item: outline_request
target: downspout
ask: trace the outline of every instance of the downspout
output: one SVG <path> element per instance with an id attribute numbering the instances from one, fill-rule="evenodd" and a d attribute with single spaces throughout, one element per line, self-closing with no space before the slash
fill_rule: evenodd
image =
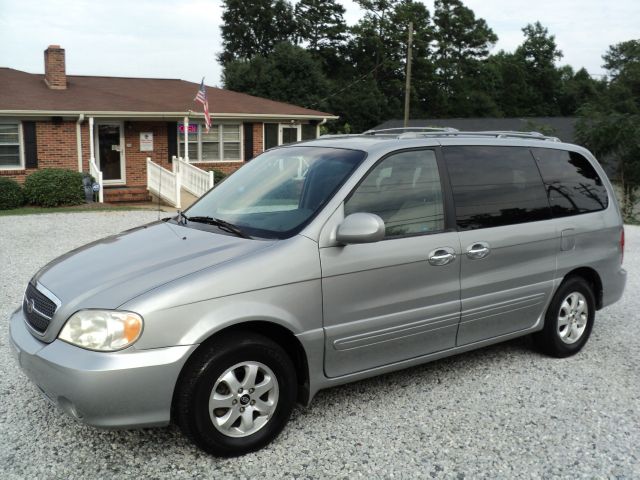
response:
<path id="1" fill-rule="evenodd" d="M 316 129 L 316 138 L 319 138 L 320 136 L 320 126 L 326 123 L 327 122 L 327 118 L 325 116 L 322 121 L 317 124 Z"/>
<path id="2" fill-rule="evenodd" d="M 81 128 L 81 125 L 84 120 L 84 115 L 85 114 L 81 113 L 78 118 L 76 125 L 77 148 L 78 166 L 78 171 L 81 172 L 83 171 L 82 152 Z"/>

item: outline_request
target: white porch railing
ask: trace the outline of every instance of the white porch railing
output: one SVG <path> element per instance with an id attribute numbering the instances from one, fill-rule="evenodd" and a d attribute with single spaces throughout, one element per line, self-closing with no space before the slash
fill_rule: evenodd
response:
<path id="1" fill-rule="evenodd" d="M 173 171 L 181 176 L 181 184 L 184 189 L 197 197 L 199 197 L 203 195 L 214 186 L 214 173 L 211 171 L 205 171 L 183 160 L 182 158 L 173 156 L 172 159 Z"/>
<path id="2" fill-rule="evenodd" d="M 89 163 L 89 172 L 99 186 L 98 195 L 98 199 L 99 203 L 104 203 L 103 186 L 103 173 L 99 169 L 93 158 L 90 158 Z"/>
<path id="3" fill-rule="evenodd" d="M 181 175 L 177 172 L 173 172 L 166 169 L 152 161 L 151 158 L 147 157 L 147 189 L 153 194 L 166 201 L 176 208 L 181 208 Z"/>

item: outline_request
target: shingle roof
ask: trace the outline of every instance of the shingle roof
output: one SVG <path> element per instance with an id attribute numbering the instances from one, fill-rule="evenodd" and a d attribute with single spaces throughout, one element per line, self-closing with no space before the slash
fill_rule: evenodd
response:
<path id="1" fill-rule="evenodd" d="M 0 111 L 95 112 L 142 112 L 174 113 L 200 110 L 199 106 L 192 101 L 200 85 L 177 79 L 162 79 L 88 76 L 67 75 L 67 90 L 52 90 L 45 85 L 43 74 L 33 74 L 0 66 Z M 211 115 L 222 114 L 327 117 L 332 117 L 332 114 L 223 89 L 211 87 L 207 87 L 207 93 Z"/>

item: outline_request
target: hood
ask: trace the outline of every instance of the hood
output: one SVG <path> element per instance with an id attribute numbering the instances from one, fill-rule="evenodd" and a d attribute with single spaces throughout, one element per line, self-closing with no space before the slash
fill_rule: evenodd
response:
<path id="1" fill-rule="evenodd" d="M 151 289 L 198 271 L 268 247 L 274 242 L 247 239 L 185 227 L 165 222 L 155 222 L 92 243 L 72 251 L 54 260 L 38 272 L 35 279 L 57 296 L 62 304 L 54 319 L 56 324 L 62 316 L 66 322 L 69 315 L 82 308 L 116 308 L 131 299 Z"/>

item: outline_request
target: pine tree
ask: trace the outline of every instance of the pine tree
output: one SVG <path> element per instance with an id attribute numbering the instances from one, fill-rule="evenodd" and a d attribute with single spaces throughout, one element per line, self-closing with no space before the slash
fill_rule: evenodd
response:
<path id="1" fill-rule="evenodd" d="M 296 29 L 293 14 L 293 8 L 287 0 L 254 0 L 250 1 L 236 0 L 224 0 L 221 31 L 222 37 L 223 51 L 219 54 L 218 59 L 223 66 L 231 61 L 239 59 L 250 59 L 256 55 L 267 55 L 273 51 L 275 45 L 283 41 L 291 41 L 294 37 Z"/>

